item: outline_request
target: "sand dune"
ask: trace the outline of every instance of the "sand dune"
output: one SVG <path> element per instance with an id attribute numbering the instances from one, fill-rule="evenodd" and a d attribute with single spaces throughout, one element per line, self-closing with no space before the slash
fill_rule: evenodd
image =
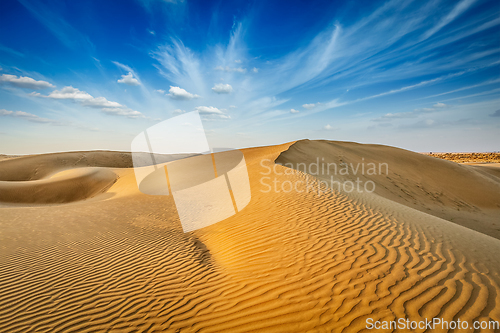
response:
<path id="1" fill-rule="evenodd" d="M 65 203 L 87 199 L 95 196 L 106 191 L 117 180 L 117 175 L 110 170 L 101 168 L 82 168 L 80 169 L 70 170 L 59 173 L 48 179 L 44 179 L 31 181 L 0 181 L 0 202 L 25 203 L 49 204 L 52 203 Z"/>
<path id="2" fill-rule="evenodd" d="M 54 174 L 63 170 L 84 167 L 99 167 L 122 168 L 129 168 L 133 167 L 131 154 L 126 152 L 100 151 L 94 151 L 92 152 L 72 152 L 22 156 L 1 160 L 0 169 L 1 167 L 0 181 L 21 181 L 38 180 Z"/>
<path id="3" fill-rule="evenodd" d="M 290 163 L 297 168 L 297 163 L 305 163 L 309 165 L 320 159 L 320 163 L 332 163 L 337 166 L 337 175 L 333 167 L 320 173 L 317 177 L 328 181 L 332 175 L 335 179 L 372 181 L 376 184 L 375 193 L 391 200 L 484 233 L 500 239 L 500 169 L 483 165 L 474 167 L 415 153 L 397 148 L 379 145 L 366 145 L 349 142 L 315 141 L 304 140 L 296 143 L 278 157 L 277 163 Z M 341 163 L 346 163 L 350 171 L 348 175 L 340 175 Z M 368 175 L 369 163 L 376 164 L 376 175 Z M 387 163 L 387 169 L 384 165 L 379 172 L 380 163 Z M 366 171 L 362 174 L 363 163 Z"/>
<path id="4" fill-rule="evenodd" d="M 442 159 L 453 161 L 461 163 L 500 163 L 500 152 L 490 152 L 488 153 L 428 153 L 428 155 Z"/>
<path id="5" fill-rule="evenodd" d="M 103 186 L 93 198 L 63 204 L 22 207 L 4 202 L 0 212 L 0 332 L 365 332 L 366 319 L 383 320 L 406 318 L 413 320 L 436 317 L 448 320 L 500 320 L 500 240 L 438 217 L 435 192 L 444 207 L 455 210 L 457 201 L 473 207 L 467 213 L 480 215 L 487 209 L 495 210 L 499 194 L 495 176 L 473 167 L 464 168 L 449 162 L 388 147 L 339 143 L 301 141 L 294 144 L 243 150 L 249 173 L 252 195 L 250 204 L 237 214 L 223 221 L 189 233 L 183 233 L 172 196 L 149 196 L 138 192 L 133 170 L 110 157 L 108 167 L 93 162 L 48 164 L 36 173 L 25 156 L 0 162 L 0 173 L 4 163 L 17 161 L 23 175 L 16 176 L 10 165 L 8 180 L 38 179 L 54 191 L 64 190 L 62 178 L 71 179 L 77 176 L 100 177 L 103 170 L 116 174 L 116 181 L 108 188 Z M 305 163 L 318 156 L 354 164 L 358 157 L 389 162 L 389 178 L 374 179 L 378 186 L 374 194 L 358 194 L 327 191 L 318 196 L 315 192 L 269 191 L 262 181 L 263 174 L 274 162 Z M 282 183 L 312 182 L 313 187 L 319 185 L 315 177 L 277 165 L 270 177 Z M 479 194 L 464 187 L 475 185 L 486 191 Z M 80 166 L 59 175 L 55 173 Z"/>
<path id="6" fill-rule="evenodd" d="M 69 170 L 77 168 L 88 167 L 115 168 L 132 168 L 134 165 L 132 159 L 132 154 L 128 152 L 108 151 L 93 151 L 89 152 L 78 152 L 56 153 L 36 155 L 5 157 L 2 159 L 0 154 L 0 181 L 23 181 L 38 180 L 55 174 L 64 170 Z M 168 155 L 154 154 L 155 158 L 158 163 L 164 163 L 171 160 L 185 158 L 194 154 L 172 154 Z M 144 160 L 141 166 L 148 165 L 149 158 L 143 158 L 150 156 L 150 153 L 137 153 L 139 161 Z"/>

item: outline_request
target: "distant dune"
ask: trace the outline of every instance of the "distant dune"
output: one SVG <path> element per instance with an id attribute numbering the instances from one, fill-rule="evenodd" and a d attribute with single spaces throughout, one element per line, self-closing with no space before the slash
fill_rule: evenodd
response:
<path id="1" fill-rule="evenodd" d="M 460 163 L 500 163 L 500 152 L 492 153 L 429 153 L 425 154 L 435 157 Z"/>
<path id="2" fill-rule="evenodd" d="M 172 196 L 148 196 L 138 191 L 129 153 L 113 152 L 77 152 L 5 158 L 0 161 L 0 332 L 364 332 L 367 319 L 379 320 L 439 318 L 446 320 L 500 320 L 500 180 L 496 167 L 464 165 L 391 147 L 341 142 L 303 140 L 278 146 L 244 149 L 252 192 L 251 202 L 239 213 L 223 221 L 189 233 L 183 233 Z M 329 190 L 319 183 L 331 181 L 332 173 L 335 181 L 374 181 L 374 193 L 349 193 Z M 341 174 L 332 169 L 374 163 L 378 174 Z M 331 163 L 319 174 L 292 171 L 317 162 Z M 287 192 L 284 184 L 306 184 L 322 190 L 321 194 L 299 187 Z M 279 191 L 267 191 L 272 180 L 280 184 Z"/>

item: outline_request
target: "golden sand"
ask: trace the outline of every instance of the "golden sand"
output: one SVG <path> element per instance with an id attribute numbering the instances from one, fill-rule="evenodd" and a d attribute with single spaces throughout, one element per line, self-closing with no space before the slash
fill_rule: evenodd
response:
<path id="1" fill-rule="evenodd" d="M 219 223 L 184 234 L 171 196 L 148 196 L 138 191 L 129 155 L 115 152 L 50 154 L 0 160 L 0 191 L 13 191 L 18 203 L 9 194 L 0 205 L 0 332 L 364 332 L 367 318 L 377 320 L 439 318 L 447 320 L 500 320 L 500 241 L 490 221 L 499 211 L 500 178 L 475 166 L 464 166 L 391 147 L 342 143 L 301 141 L 296 143 L 244 150 L 252 191 L 252 200 L 241 212 Z M 264 192 L 262 159 L 295 164 L 312 160 L 317 156 L 352 163 L 360 158 L 389 161 L 389 176 L 376 178 L 377 190 L 372 194 L 353 194 L 328 191 L 319 196 L 313 192 Z M 309 175 L 277 165 L 274 177 L 281 182 L 318 181 Z M 458 207 L 480 221 L 482 233 L 457 224 L 452 213 Z"/>

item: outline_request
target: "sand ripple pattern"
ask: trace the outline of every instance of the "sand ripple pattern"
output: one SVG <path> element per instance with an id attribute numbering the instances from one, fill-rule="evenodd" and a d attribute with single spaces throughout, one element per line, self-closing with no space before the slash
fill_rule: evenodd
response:
<path id="1" fill-rule="evenodd" d="M 238 214 L 222 222 L 188 234 L 182 233 L 172 202 L 137 194 L 92 203 L 92 209 L 83 201 L 58 208 L 36 208 L 15 223 L 29 224 L 34 217 L 62 220 L 76 210 L 89 210 L 84 219 L 68 222 L 72 228 L 62 229 L 59 234 L 50 234 L 52 241 L 23 244 L 22 236 L 2 247 L 0 286 L 0 332 L 359 332 L 364 331 L 367 317 L 376 320 L 440 318 L 447 320 L 500 320 L 500 246 L 497 240 L 381 198 L 356 198 L 337 193 L 329 193 L 318 197 L 315 193 L 261 193 L 260 174 L 260 159 L 275 156 L 286 146 L 245 150 L 249 168 L 253 195 L 251 203 Z M 9 207 L 8 218 L 1 218 L 1 230 L 9 231 L 1 237 L 10 237 L 16 232 L 13 217 L 22 214 Z M 307 175 L 279 175 L 281 180 L 305 180 Z M 91 227 L 87 233 L 79 230 Z"/>

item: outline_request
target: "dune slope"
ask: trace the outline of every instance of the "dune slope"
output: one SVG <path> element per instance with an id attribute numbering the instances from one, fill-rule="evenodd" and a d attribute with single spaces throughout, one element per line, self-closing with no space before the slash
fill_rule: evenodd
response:
<path id="1" fill-rule="evenodd" d="M 304 163 L 308 168 L 319 160 L 320 166 L 322 162 L 326 167 L 314 176 L 328 182 L 332 179 L 342 181 L 359 179 L 364 182 L 370 180 L 375 183 L 375 193 L 381 196 L 415 209 L 428 213 L 500 239 L 500 184 L 499 169 L 486 166 L 477 166 L 463 165 L 389 146 L 361 144 L 351 142 L 302 140 L 297 142 L 279 156 L 276 162 L 297 169 L 297 163 Z M 350 174 L 341 175 L 342 165 L 347 165 Z M 370 162 L 376 166 L 375 174 L 369 175 Z M 302 170 L 304 166 L 300 165 L 298 169 Z M 316 171 L 313 166 L 312 171 Z"/>

